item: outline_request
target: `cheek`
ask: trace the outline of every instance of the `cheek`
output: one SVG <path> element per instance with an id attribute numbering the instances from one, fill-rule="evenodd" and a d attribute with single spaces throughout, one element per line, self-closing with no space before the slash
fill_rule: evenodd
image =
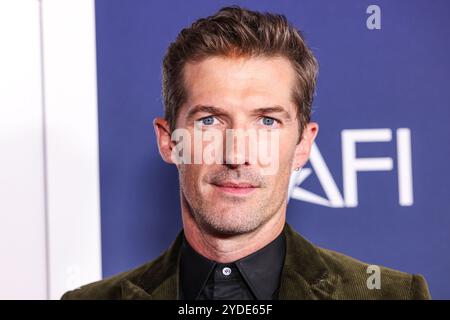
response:
<path id="1" fill-rule="evenodd" d="M 277 132 L 273 135 L 259 135 L 256 148 L 252 148 L 252 152 L 249 153 L 255 155 L 257 165 L 260 169 L 260 174 L 266 176 L 281 175 L 285 175 L 287 170 L 289 175 L 295 148 L 294 140 L 289 136 L 289 132 L 286 131 L 282 132 Z"/>
<path id="2" fill-rule="evenodd" d="M 198 178 L 197 178 L 199 174 L 197 169 L 196 169 L 194 165 L 181 164 L 179 169 L 180 179 L 185 187 L 186 188 L 191 189 L 195 188 L 196 182 Z"/>
<path id="3" fill-rule="evenodd" d="M 264 197 L 275 199 L 282 196 L 287 191 L 289 183 L 290 173 L 286 168 L 280 167 L 279 172 L 275 175 L 266 178 L 267 186 Z"/>
<path id="4" fill-rule="evenodd" d="M 280 140 L 280 147 L 279 156 L 280 168 L 290 167 L 292 163 L 294 157 L 296 146 L 295 141 L 291 138 L 293 137 L 281 137 Z"/>
<path id="5" fill-rule="evenodd" d="M 184 190 L 192 194 L 202 194 L 208 190 L 204 189 L 209 185 L 204 181 L 205 171 L 202 165 L 197 165 L 193 164 L 191 165 L 182 165 L 184 168 L 179 172 L 182 172 L 182 177 L 184 186 L 189 190 Z"/>

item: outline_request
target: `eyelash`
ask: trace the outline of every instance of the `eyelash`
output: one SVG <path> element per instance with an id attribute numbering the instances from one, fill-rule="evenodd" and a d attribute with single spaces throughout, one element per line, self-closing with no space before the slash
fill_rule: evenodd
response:
<path id="1" fill-rule="evenodd" d="M 211 118 L 216 119 L 216 117 L 211 115 L 209 116 L 207 116 L 199 119 L 195 121 L 196 125 L 198 123 L 199 125 L 203 125 L 202 122 L 204 119 Z M 211 126 L 209 125 L 204 125 L 207 126 Z"/>
<path id="2" fill-rule="evenodd" d="M 195 122 L 200 124 L 201 126 L 201 122 L 205 119 L 212 117 L 212 118 L 216 119 L 216 117 L 211 115 L 204 117 L 197 120 Z M 282 122 L 277 119 L 271 117 L 265 116 L 263 116 L 258 119 L 259 120 L 266 118 L 274 120 L 276 123 L 281 124 L 281 123 Z M 212 124 L 210 125 L 204 125 L 207 126 L 211 126 Z"/>
<path id="3" fill-rule="evenodd" d="M 277 119 L 271 117 L 265 116 L 262 117 L 258 119 L 260 120 L 266 118 L 273 120 L 278 124 L 281 124 L 281 122 Z"/>

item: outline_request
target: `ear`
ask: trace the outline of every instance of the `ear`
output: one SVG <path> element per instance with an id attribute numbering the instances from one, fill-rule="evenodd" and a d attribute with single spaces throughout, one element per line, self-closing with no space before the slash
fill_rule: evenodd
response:
<path id="1" fill-rule="evenodd" d="M 308 159 L 310 154 L 311 148 L 318 133 L 319 128 L 318 124 L 314 122 L 309 122 L 303 131 L 301 141 L 297 144 L 291 169 L 294 170 L 297 168 L 304 166 Z"/>
<path id="2" fill-rule="evenodd" d="M 174 145 L 171 139 L 171 133 L 168 122 L 162 118 L 155 118 L 153 121 L 154 129 L 156 134 L 159 152 L 163 160 L 168 163 L 174 164 L 171 156 Z"/>

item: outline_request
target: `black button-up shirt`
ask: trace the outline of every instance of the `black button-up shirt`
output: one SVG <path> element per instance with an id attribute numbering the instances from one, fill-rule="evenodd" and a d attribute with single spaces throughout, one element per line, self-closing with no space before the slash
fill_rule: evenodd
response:
<path id="1" fill-rule="evenodd" d="M 196 252 L 189 244 L 183 235 L 183 242 L 181 255 L 180 278 L 181 285 L 180 296 L 181 299 L 195 300 L 265 300 L 277 299 L 281 272 L 283 267 L 286 247 L 284 234 L 282 231 L 277 238 L 261 249 L 243 258 L 231 263 L 220 263 L 210 260 Z"/>

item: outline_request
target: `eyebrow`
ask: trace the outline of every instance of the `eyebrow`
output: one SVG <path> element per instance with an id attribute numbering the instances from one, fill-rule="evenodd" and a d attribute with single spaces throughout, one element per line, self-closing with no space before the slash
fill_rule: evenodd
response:
<path id="1" fill-rule="evenodd" d="M 259 109 L 252 110 L 252 114 L 263 114 L 280 113 L 285 119 L 289 121 L 291 120 L 291 116 L 289 112 L 285 110 L 286 109 L 281 106 L 277 105 L 270 107 L 257 108 Z"/>
<path id="2" fill-rule="evenodd" d="M 186 118 L 189 122 L 196 114 L 201 112 L 214 114 L 215 115 L 219 115 L 228 116 L 228 112 L 225 109 L 214 106 L 208 105 L 196 105 L 191 107 Z M 280 113 L 289 122 L 292 118 L 289 112 L 285 110 L 282 106 L 276 105 L 275 106 L 258 108 L 251 111 L 253 115 L 261 114 L 265 114 Z"/>
<path id="3" fill-rule="evenodd" d="M 217 115 L 227 115 L 227 114 L 226 110 L 218 107 L 206 105 L 196 105 L 192 107 L 191 107 L 186 117 L 187 121 L 190 121 L 196 114 L 201 112 L 214 114 Z"/>

